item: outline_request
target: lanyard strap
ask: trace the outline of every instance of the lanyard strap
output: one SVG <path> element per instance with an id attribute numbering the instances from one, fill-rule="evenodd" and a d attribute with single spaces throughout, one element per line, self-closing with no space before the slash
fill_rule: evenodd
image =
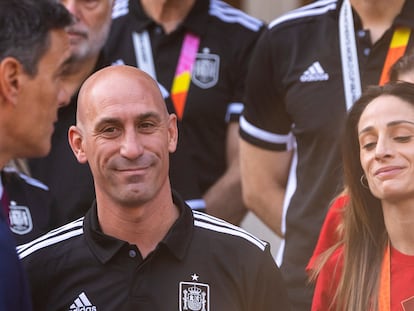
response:
<path id="1" fill-rule="evenodd" d="M 407 47 L 411 32 L 411 29 L 407 27 L 398 27 L 394 32 L 386 58 L 380 80 L 379 85 L 383 85 L 388 82 L 389 78 L 389 71 L 391 67 L 400 57 L 404 55 Z"/>
<path id="2" fill-rule="evenodd" d="M 379 311 L 390 311 L 390 293 L 391 289 L 390 270 L 391 261 L 390 258 L 390 243 L 388 242 L 385 250 L 384 257 L 382 263 L 380 281 L 379 298 L 378 296 Z"/>
<path id="3" fill-rule="evenodd" d="M 353 104 L 361 95 L 361 82 L 360 77 L 358 57 L 356 45 L 354 25 L 351 6 L 349 0 L 344 0 L 340 10 L 339 21 L 339 34 L 343 81 L 346 105 L 347 111 L 351 108 Z"/>
<path id="4" fill-rule="evenodd" d="M 191 33 L 187 33 L 184 40 L 175 74 L 174 80 L 172 85 L 171 96 L 178 119 L 181 120 L 183 114 L 187 96 L 190 85 L 193 66 L 195 61 L 199 45 L 200 39 L 199 37 Z"/>
<path id="5" fill-rule="evenodd" d="M 144 31 L 140 33 L 132 32 L 132 39 L 134 47 L 136 59 L 137 66 L 142 70 L 148 74 L 154 79 L 157 80 L 153 57 L 151 44 L 148 32 Z"/>
<path id="6" fill-rule="evenodd" d="M 195 62 L 200 40 L 200 38 L 196 35 L 191 33 L 187 33 L 184 38 L 171 89 L 171 99 L 173 103 L 175 111 L 179 120 L 181 120 L 183 115 L 187 96 L 190 85 L 193 66 Z M 149 35 L 147 31 L 144 31 L 140 33 L 133 32 L 132 37 L 135 51 L 137 66 L 156 80 L 156 74 L 150 39 Z"/>
<path id="7" fill-rule="evenodd" d="M 357 50 L 355 37 L 354 20 L 353 22 L 352 9 L 349 0 L 344 0 L 340 10 L 339 23 L 339 33 L 343 80 L 345 97 L 347 111 L 351 108 L 353 104 L 361 95 L 361 82 Z M 383 67 L 379 84 L 382 85 L 389 81 L 389 69 L 405 52 L 411 32 L 411 29 L 404 27 L 397 27 L 394 32 Z"/>

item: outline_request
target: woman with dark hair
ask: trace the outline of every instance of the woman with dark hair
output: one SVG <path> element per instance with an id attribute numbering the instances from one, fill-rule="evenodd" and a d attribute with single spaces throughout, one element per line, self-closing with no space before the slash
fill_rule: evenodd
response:
<path id="1" fill-rule="evenodd" d="M 319 237 L 312 256 L 306 268 L 308 274 L 312 275 L 312 271 L 314 268 L 315 262 L 319 255 L 338 241 L 342 232 L 342 218 L 343 208 L 348 199 L 345 188 L 343 192 L 333 199 L 332 203 L 329 208 L 320 231 Z M 390 68 L 389 73 L 389 80 L 393 82 L 407 82 L 414 83 L 414 51 L 411 51 L 398 59 Z"/>
<path id="2" fill-rule="evenodd" d="M 344 210 L 343 229 L 340 241 L 321 255 L 316 263 L 313 277 L 317 279 L 312 310 L 347 310 L 351 311 L 414 310 L 414 220 L 414 84 L 402 82 L 389 84 L 382 87 L 374 86 L 368 89 L 355 104 L 347 117 L 342 142 L 344 175 L 348 196 L 347 204 Z"/>

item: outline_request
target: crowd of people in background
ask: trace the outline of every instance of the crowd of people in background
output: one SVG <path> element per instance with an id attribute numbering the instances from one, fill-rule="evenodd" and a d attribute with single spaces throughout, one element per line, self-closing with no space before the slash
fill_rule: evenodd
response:
<path id="1" fill-rule="evenodd" d="M 267 23 L 221 0 L 6 0 L 0 2 L 0 310 L 235 310 L 354 311 L 413 310 L 414 254 L 412 204 L 414 113 L 414 2 L 406 0 L 317 0 L 284 14 Z M 275 258 L 271 255 L 269 243 L 238 227 L 249 210 L 283 240 Z"/>

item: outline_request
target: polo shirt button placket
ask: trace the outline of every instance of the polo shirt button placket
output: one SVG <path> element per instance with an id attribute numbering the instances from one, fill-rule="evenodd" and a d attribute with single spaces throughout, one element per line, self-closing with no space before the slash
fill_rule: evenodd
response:
<path id="1" fill-rule="evenodd" d="M 130 249 L 128 254 L 130 258 L 134 258 L 138 255 L 137 254 L 136 250 Z"/>

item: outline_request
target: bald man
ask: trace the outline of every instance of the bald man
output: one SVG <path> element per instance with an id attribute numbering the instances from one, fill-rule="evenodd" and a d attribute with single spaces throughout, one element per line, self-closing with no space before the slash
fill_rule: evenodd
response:
<path id="1" fill-rule="evenodd" d="M 269 245 L 241 229 L 211 216 L 192 210 L 171 188 L 169 178 L 169 154 L 175 151 L 177 142 L 176 116 L 168 113 L 157 83 L 144 72 L 134 67 L 124 66 L 105 67 L 88 78 L 81 88 L 78 101 L 77 124 L 69 129 L 69 141 L 77 160 L 82 163 L 88 162 L 95 182 L 96 202 L 84 217 L 18 248 L 19 255 L 29 275 L 35 310 L 80 310 L 85 307 L 94 310 L 223 310 L 229 311 L 289 310 L 286 293 L 279 271 L 270 253 Z"/>

